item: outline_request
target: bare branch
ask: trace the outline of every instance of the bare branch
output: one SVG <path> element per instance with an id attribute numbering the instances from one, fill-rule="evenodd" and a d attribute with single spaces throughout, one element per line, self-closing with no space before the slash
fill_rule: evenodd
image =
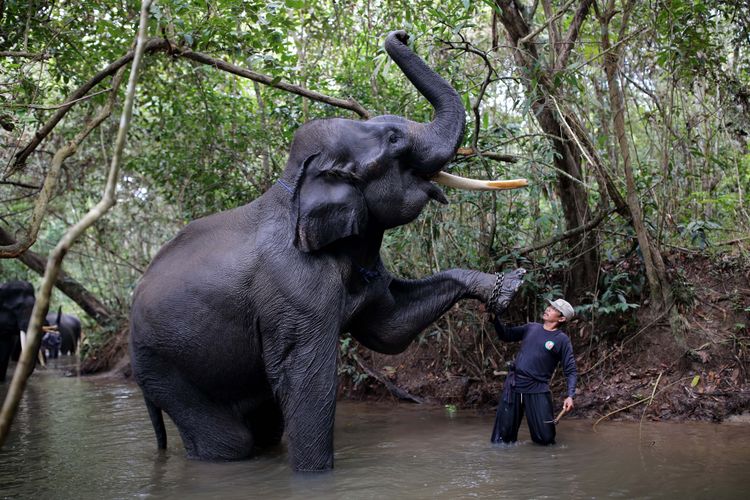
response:
<path id="1" fill-rule="evenodd" d="M 514 155 L 498 153 L 490 151 L 479 151 L 473 148 L 458 148 L 457 155 L 463 156 L 468 158 L 475 156 L 479 156 L 490 159 L 503 162 L 514 163 L 518 161 L 520 158 Z"/>
<path id="2" fill-rule="evenodd" d="M 355 354 L 352 356 L 359 366 L 369 375 L 384 385 L 391 394 L 400 399 L 410 401 L 419 404 L 425 403 L 423 399 L 416 396 L 390 382 L 385 376 L 364 364 L 364 362 Z"/>
<path id="3" fill-rule="evenodd" d="M 529 42 L 543 31 L 558 19 L 564 15 L 567 10 L 570 6 L 575 0 L 569 0 L 556 14 L 547 20 L 544 24 L 540 26 L 532 32 L 526 35 L 517 42 L 520 44 L 524 44 Z"/>
<path id="4" fill-rule="evenodd" d="M 216 68 L 257 82 L 311 99 L 315 101 L 322 102 L 337 107 L 349 110 L 366 119 L 370 117 L 370 113 L 357 102 L 351 99 L 344 100 L 331 97 L 308 89 L 303 87 L 287 83 L 273 78 L 269 76 L 236 66 L 227 62 L 207 55 L 199 52 L 194 52 L 188 49 L 183 49 L 177 51 L 174 55 L 199 62 Z"/>
<path id="5" fill-rule="evenodd" d="M 616 51 L 626 42 L 632 38 L 652 29 L 649 27 L 644 27 L 639 30 L 632 33 L 626 36 L 605 50 L 602 50 L 585 61 L 580 63 L 576 66 L 572 67 L 570 71 L 575 72 L 581 68 L 590 64 L 594 61 L 606 56 L 612 52 Z"/>
<path id="6" fill-rule="evenodd" d="M 23 188 L 37 190 L 41 189 L 41 186 L 28 184 L 19 182 L 9 181 L 0 181 L 0 185 L 10 185 Z"/>
<path id="7" fill-rule="evenodd" d="M 8 104 L 7 107 L 21 107 L 30 109 L 45 110 L 54 110 L 62 108 L 64 106 L 68 106 L 76 103 L 82 101 L 87 100 L 100 94 L 108 92 L 112 90 L 112 88 L 109 88 L 87 95 L 75 100 L 66 102 L 62 104 L 53 106 L 48 106 L 29 104 Z"/>
<path id="8" fill-rule="evenodd" d="M 556 109 L 561 123 L 565 128 L 569 136 L 575 143 L 581 153 L 594 168 L 598 175 L 605 185 L 605 190 L 612 200 L 617 208 L 619 213 L 625 217 L 632 218 L 627 204 L 612 180 L 596 150 L 589 138 L 583 127 L 575 118 L 572 114 L 563 112 L 557 100 L 552 95 L 550 97 Z M 572 130 L 574 126 L 576 131 Z"/>
<path id="9" fill-rule="evenodd" d="M 560 52 L 559 52 L 555 69 L 559 71 L 565 67 L 576 40 L 577 40 L 580 28 L 594 0 L 582 0 L 575 14 L 564 41 L 561 42 Z"/>
<path id="10" fill-rule="evenodd" d="M 587 223 L 583 225 L 564 232 L 541 243 L 523 248 L 516 251 L 517 254 L 524 255 L 548 247 L 565 240 L 592 229 L 596 227 L 600 224 L 611 214 L 618 210 L 615 208 L 610 208 L 610 209 L 603 211 L 598 214 Z"/>
<path id="11" fill-rule="evenodd" d="M 486 53 L 475 48 L 468 42 L 463 40 L 461 44 L 464 51 L 479 56 L 484 62 L 487 69 L 487 73 L 481 85 L 478 93 L 472 104 L 472 110 L 474 117 L 474 123 L 472 139 L 472 148 L 476 155 L 479 150 L 478 144 L 481 127 L 481 119 L 480 108 L 482 100 L 489 85 L 492 81 L 492 77 L 496 72 L 489 59 Z M 456 44 L 448 41 L 442 41 L 455 50 Z"/>
<path id="12" fill-rule="evenodd" d="M 45 59 L 51 57 L 48 53 L 35 53 L 24 51 L 0 51 L 0 57 L 26 58 L 30 59 L 35 60 Z"/>

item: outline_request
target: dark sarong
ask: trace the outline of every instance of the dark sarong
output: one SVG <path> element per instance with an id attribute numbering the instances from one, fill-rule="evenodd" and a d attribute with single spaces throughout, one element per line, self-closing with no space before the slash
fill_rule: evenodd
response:
<path id="1" fill-rule="evenodd" d="M 516 441 L 521 421 L 525 412 L 532 441 L 541 445 L 554 444 L 555 440 L 555 425 L 550 423 L 553 418 L 551 393 L 539 393 L 523 394 L 515 391 L 515 371 L 513 366 L 509 371 L 504 385 L 502 396 L 499 402 L 491 439 L 494 444 L 502 441 L 508 443 Z"/>

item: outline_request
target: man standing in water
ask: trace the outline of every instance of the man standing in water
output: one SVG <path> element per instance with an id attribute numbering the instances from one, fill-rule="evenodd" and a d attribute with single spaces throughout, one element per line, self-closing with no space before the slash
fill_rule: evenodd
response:
<path id="1" fill-rule="evenodd" d="M 572 410 L 577 376 L 577 371 L 571 343 L 568 337 L 559 327 L 574 316 L 574 310 L 570 303 L 562 299 L 552 300 L 542 315 L 543 323 L 529 323 L 521 326 L 506 328 L 496 315 L 494 325 L 500 339 L 504 341 L 523 341 L 520 350 L 516 358 L 515 365 L 510 367 L 498 407 L 491 440 L 494 444 L 501 441 L 508 443 L 516 441 L 522 417 L 525 412 L 532 440 L 536 443 L 544 445 L 555 444 L 555 420 L 549 382 L 558 363 L 562 365 L 567 381 L 567 396 L 562 404 L 565 411 Z"/>

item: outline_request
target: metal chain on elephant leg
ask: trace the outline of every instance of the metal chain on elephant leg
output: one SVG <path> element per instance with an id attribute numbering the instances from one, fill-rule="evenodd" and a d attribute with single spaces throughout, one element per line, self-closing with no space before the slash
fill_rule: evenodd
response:
<path id="1" fill-rule="evenodd" d="M 496 315 L 502 314 L 507 308 L 522 283 L 523 277 L 526 272 L 524 268 L 519 268 L 506 274 L 496 273 L 496 281 L 488 301 L 488 305 Z M 506 276 L 509 278 L 506 281 Z"/>
<path id="2" fill-rule="evenodd" d="M 488 306 L 492 309 L 495 314 L 499 314 L 503 311 L 498 311 L 497 309 L 499 298 L 500 293 L 504 279 L 504 275 L 500 273 L 495 273 L 496 278 L 495 283 L 490 295 L 488 302 Z"/>

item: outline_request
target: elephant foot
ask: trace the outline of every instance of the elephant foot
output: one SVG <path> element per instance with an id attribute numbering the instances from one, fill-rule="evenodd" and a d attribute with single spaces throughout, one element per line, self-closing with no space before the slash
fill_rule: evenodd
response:
<path id="1" fill-rule="evenodd" d="M 298 458 L 293 451 L 292 460 L 292 465 L 295 472 L 302 473 L 320 473 L 329 471 L 333 469 L 333 453 L 331 452 L 319 457 L 308 457 Z"/>
<path id="2" fill-rule="evenodd" d="M 523 282 L 523 279 L 526 272 L 525 268 L 519 268 L 504 274 L 497 273 L 497 278 L 488 302 L 488 306 L 495 315 L 499 316 L 505 312 L 513 298 Z"/>

